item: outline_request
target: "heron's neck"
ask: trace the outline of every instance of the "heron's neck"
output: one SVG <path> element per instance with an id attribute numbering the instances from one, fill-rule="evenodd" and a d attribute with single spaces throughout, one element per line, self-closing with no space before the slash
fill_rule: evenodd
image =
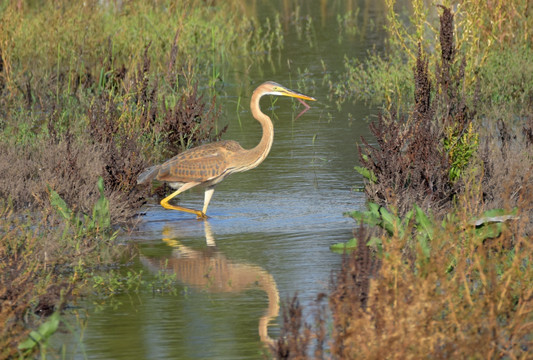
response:
<path id="1" fill-rule="evenodd" d="M 262 128 L 262 136 L 261 140 L 257 146 L 249 150 L 250 168 L 253 168 L 259 165 L 267 156 L 272 146 L 274 137 L 274 132 L 273 125 L 271 119 L 260 110 L 259 100 L 262 97 L 255 92 L 252 96 L 251 103 L 251 108 L 253 117 L 261 124 Z"/>

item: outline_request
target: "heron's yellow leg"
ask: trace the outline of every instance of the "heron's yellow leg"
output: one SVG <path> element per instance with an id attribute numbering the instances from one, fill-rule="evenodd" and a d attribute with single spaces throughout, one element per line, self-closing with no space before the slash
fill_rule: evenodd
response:
<path id="1" fill-rule="evenodd" d="M 182 246 L 183 246 L 179 241 L 172 238 L 172 232 L 168 226 L 166 226 L 163 228 L 162 235 L 162 239 L 165 243 L 174 248 L 179 248 Z"/>
<path id="2" fill-rule="evenodd" d="M 160 202 L 161 206 L 167 209 L 180 211 L 190 213 L 197 215 L 197 219 L 206 219 L 207 217 L 204 212 L 179 206 L 172 205 L 168 203 L 171 199 L 175 197 L 181 193 L 199 184 L 200 183 L 187 183 L 179 189 L 165 198 Z"/>
<path id="3" fill-rule="evenodd" d="M 162 233 L 162 238 L 163 242 L 173 248 L 173 253 L 177 256 L 185 255 L 187 257 L 191 259 L 198 258 L 199 252 L 188 247 L 182 244 L 179 240 L 174 238 L 170 227 L 164 226 Z"/>

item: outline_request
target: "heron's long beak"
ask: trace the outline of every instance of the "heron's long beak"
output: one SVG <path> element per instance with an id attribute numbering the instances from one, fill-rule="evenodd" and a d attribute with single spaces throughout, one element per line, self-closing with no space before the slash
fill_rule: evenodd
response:
<path id="1" fill-rule="evenodd" d="M 314 101 L 316 101 L 316 99 L 310 96 L 304 95 L 292 90 L 280 85 L 279 87 L 282 88 L 280 90 L 281 95 L 286 96 L 294 97 L 298 99 Z"/>
<path id="2" fill-rule="evenodd" d="M 283 95 L 300 99 L 312 101 L 316 101 L 316 99 L 312 97 L 302 94 L 286 88 L 282 89 L 284 90 Z"/>

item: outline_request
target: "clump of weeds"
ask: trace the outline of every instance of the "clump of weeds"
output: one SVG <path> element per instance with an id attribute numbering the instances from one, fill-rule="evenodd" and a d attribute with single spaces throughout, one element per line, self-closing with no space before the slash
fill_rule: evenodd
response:
<path id="1" fill-rule="evenodd" d="M 455 61 L 456 51 L 453 38 L 453 16 L 449 10 L 445 8 L 441 17 L 441 60 L 435 68 L 437 82 L 436 89 L 433 89 L 427 58 L 423 55 L 420 45 L 414 69 L 414 109 L 407 115 L 398 115 L 394 108 L 387 114 L 379 114 L 377 123 L 369 125 L 378 145 L 373 147 L 366 139 L 362 138 L 363 146 L 359 147 L 360 161 L 363 166 L 362 174 L 367 176 L 366 192 L 370 200 L 387 207 L 395 207 L 401 215 L 405 213 L 413 202 L 426 209 L 431 207 L 434 212 L 450 209 L 454 197 L 460 190 L 460 176 L 468 164 L 477 148 L 477 132 L 472 128 L 476 113 L 469 108 L 475 108 L 476 104 L 467 105 L 464 80 L 465 61 Z"/>
<path id="2" fill-rule="evenodd" d="M 0 206 L 0 309 L 0 318 L 3 324 L 0 334 L 0 358 L 13 358 L 19 356 L 29 356 L 45 346 L 47 340 L 55 331 L 50 330 L 47 318 L 53 314 L 57 313 L 82 290 L 88 269 L 97 267 L 110 261 L 124 251 L 116 248 L 113 234 L 110 230 L 109 211 L 106 200 L 102 193 L 94 207 L 92 216 L 88 217 L 70 210 L 56 192 L 50 191 L 51 201 L 56 209 L 35 214 L 29 211 L 14 212 L 11 204 L 1 201 Z M 46 336 L 40 338 L 31 330 L 39 324 Z"/>

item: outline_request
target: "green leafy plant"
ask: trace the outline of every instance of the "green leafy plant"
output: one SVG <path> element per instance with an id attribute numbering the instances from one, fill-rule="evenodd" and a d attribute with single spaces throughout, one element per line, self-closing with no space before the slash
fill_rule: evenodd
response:
<path id="1" fill-rule="evenodd" d="M 104 182 L 102 176 L 98 180 L 97 185 L 100 195 L 98 199 L 93 208 L 92 218 L 85 217 L 86 223 L 89 222 L 89 230 L 100 229 L 108 229 L 111 225 L 109 207 L 109 200 L 105 197 L 104 188 Z"/>
<path id="2" fill-rule="evenodd" d="M 341 254 L 355 250 L 357 248 L 358 242 L 357 238 L 354 237 L 346 242 L 342 242 L 333 244 L 330 246 L 330 250 L 336 253 L 340 253 Z"/>
<path id="3" fill-rule="evenodd" d="M 469 123 L 466 129 L 461 132 L 458 132 L 455 127 L 451 126 L 445 129 L 445 136 L 443 140 L 443 144 L 444 148 L 448 154 L 450 163 L 449 175 L 450 181 L 454 182 L 458 180 L 478 148 L 479 140 L 479 134 L 473 130 L 473 124 Z"/>
<path id="4" fill-rule="evenodd" d="M 412 236 L 419 245 L 425 258 L 431 256 L 431 244 L 437 231 L 445 231 L 449 224 L 457 222 L 456 218 L 450 214 L 439 223 L 434 219 L 423 211 L 423 209 L 416 205 L 401 218 L 394 213 L 375 203 L 369 202 L 367 206 L 369 210 L 348 212 L 344 215 L 351 217 L 362 225 L 367 225 L 373 227 L 378 227 L 386 231 L 388 236 L 402 239 L 407 236 Z M 470 232 L 476 243 L 479 243 L 490 238 L 495 238 L 501 234 L 505 222 L 511 220 L 518 220 L 517 209 L 508 212 L 503 209 L 492 209 L 484 212 L 481 216 L 472 219 L 468 221 L 466 230 Z M 346 242 L 338 243 L 331 245 L 330 249 L 335 252 L 342 252 L 354 250 L 357 246 L 359 240 L 354 238 Z M 380 251 L 383 239 L 373 236 L 366 245 L 375 246 Z"/>
<path id="5" fill-rule="evenodd" d="M 62 199 L 60 195 L 49 187 L 51 205 L 57 210 L 58 214 L 70 223 L 77 229 L 79 234 L 89 232 L 99 232 L 109 230 L 111 223 L 109 209 L 109 200 L 105 197 L 103 177 L 100 177 L 97 182 L 97 186 L 100 193 L 100 196 L 94 205 L 91 216 L 84 214 L 80 216 L 70 209 L 67 203 Z"/>
<path id="6" fill-rule="evenodd" d="M 128 271 L 124 274 L 115 270 L 111 270 L 104 273 L 98 274 L 94 274 L 91 278 L 92 288 L 100 294 L 106 296 L 110 296 L 121 293 L 128 292 L 138 292 L 139 290 L 145 282 L 143 279 L 143 271 Z"/>
<path id="7" fill-rule="evenodd" d="M 46 350 L 48 343 L 49 338 L 57 331 L 59 325 L 60 319 L 59 312 L 54 312 L 45 322 L 41 324 L 37 330 L 31 331 L 27 339 L 18 344 L 18 349 L 26 352 L 31 353 L 36 346 L 39 346 L 41 351 L 41 358 L 46 360 Z"/>
<path id="8" fill-rule="evenodd" d="M 360 166 L 355 166 L 354 168 L 356 171 L 358 173 L 364 177 L 366 179 L 372 183 L 377 183 L 377 177 L 374 172 L 370 169 Z"/>

